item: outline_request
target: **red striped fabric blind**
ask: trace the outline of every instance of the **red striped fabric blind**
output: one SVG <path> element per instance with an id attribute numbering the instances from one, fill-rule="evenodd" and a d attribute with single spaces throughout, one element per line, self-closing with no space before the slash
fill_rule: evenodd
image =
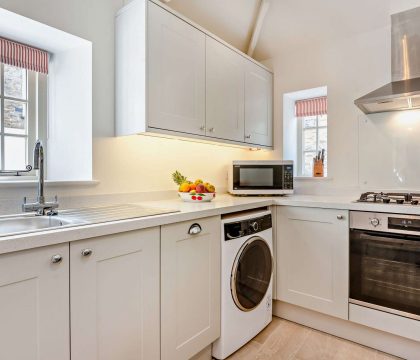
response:
<path id="1" fill-rule="evenodd" d="M 48 63 L 49 61 L 48 52 L 38 49 L 22 44 L 2 38 L 0 38 L 0 62 L 10 65 L 41 73 L 48 74 Z"/>
<path id="2" fill-rule="evenodd" d="M 306 99 L 295 101 L 295 109 L 296 117 L 313 116 L 323 115 L 327 114 L 327 97 L 320 97 L 316 98 Z"/>

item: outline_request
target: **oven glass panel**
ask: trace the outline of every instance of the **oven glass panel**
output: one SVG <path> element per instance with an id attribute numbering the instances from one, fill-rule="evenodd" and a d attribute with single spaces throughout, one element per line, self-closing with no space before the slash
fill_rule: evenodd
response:
<path id="1" fill-rule="evenodd" d="M 420 315 L 420 237 L 414 236 L 374 232 L 370 231 L 351 230 L 350 235 L 350 298 L 368 303 L 411 314 Z"/>
<path id="2" fill-rule="evenodd" d="M 274 187 L 274 172 L 273 168 L 240 168 L 239 173 L 240 171 L 239 178 L 239 183 L 240 187 Z"/>

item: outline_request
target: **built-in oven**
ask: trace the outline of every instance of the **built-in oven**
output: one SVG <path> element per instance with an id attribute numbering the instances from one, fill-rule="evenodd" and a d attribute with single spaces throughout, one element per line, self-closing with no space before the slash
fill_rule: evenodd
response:
<path id="1" fill-rule="evenodd" d="M 350 303 L 371 308 L 417 320 L 420 320 L 420 216 L 351 211 L 350 216 Z"/>
<path id="2" fill-rule="evenodd" d="M 238 195 L 284 195 L 293 193 L 293 161 L 271 160 L 258 160 L 254 161 L 234 161 L 230 167 L 228 179 L 229 185 L 228 189 L 231 194 Z"/>

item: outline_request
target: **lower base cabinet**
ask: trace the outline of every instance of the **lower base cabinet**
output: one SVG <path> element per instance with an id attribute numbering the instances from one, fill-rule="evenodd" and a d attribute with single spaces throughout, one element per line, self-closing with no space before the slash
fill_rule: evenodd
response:
<path id="1" fill-rule="evenodd" d="M 58 245 L 7 254 L 0 255 L 0 360 L 70 360 L 69 313 L 69 245 L 67 243 Z"/>
<path id="2" fill-rule="evenodd" d="M 199 220 L 116 234 L 8 254 L 0 255 L 0 360 L 11 360 L 158 360 L 185 360 L 191 358 L 209 345 L 220 336 L 220 264 L 221 226 L 219 216 Z"/>
<path id="3" fill-rule="evenodd" d="M 277 299 L 283 301 L 329 315 L 348 320 L 349 274 L 349 244 L 348 211 L 332 209 L 327 209 L 296 207 L 278 206 L 277 214 Z"/>
<path id="4" fill-rule="evenodd" d="M 159 293 L 160 235 L 159 228 L 146 229 L 70 243 L 71 275 L 71 360 L 154 360 L 160 358 L 160 300 Z"/>
<path id="5" fill-rule="evenodd" d="M 220 217 L 211 217 L 190 222 L 186 222 L 162 226 L 161 231 L 161 360 L 184 360 L 189 359 L 217 339 L 220 335 L 220 262 L 221 226 Z"/>

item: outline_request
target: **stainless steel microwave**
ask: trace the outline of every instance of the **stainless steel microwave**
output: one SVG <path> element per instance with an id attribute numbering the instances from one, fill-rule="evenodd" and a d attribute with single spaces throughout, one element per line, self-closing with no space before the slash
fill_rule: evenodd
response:
<path id="1" fill-rule="evenodd" d="M 230 167 L 228 179 L 228 189 L 231 194 L 238 195 L 284 195 L 293 193 L 293 161 L 267 160 L 256 160 L 254 161 L 234 161 Z"/>

